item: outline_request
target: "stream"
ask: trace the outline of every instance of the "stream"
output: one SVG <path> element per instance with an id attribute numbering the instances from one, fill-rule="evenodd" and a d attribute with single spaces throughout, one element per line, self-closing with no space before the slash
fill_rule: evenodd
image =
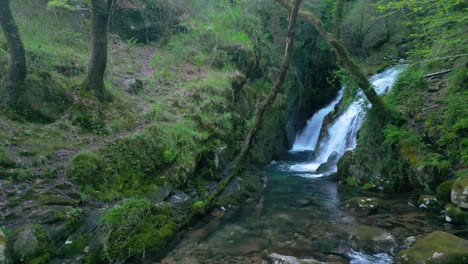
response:
<path id="1" fill-rule="evenodd" d="M 418 237 L 436 230 L 443 230 L 450 233 L 463 232 L 437 218 L 430 212 L 421 210 L 410 203 L 407 194 L 395 194 L 367 192 L 349 188 L 336 182 L 333 175 L 336 171 L 336 164 L 346 151 L 355 148 L 357 133 L 365 117 L 369 104 L 361 92 L 357 92 L 355 99 L 346 110 L 321 133 L 324 118 L 342 98 L 342 89 L 333 101 L 310 118 L 305 127 L 297 136 L 293 148 L 279 161 L 274 161 L 262 171 L 267 183 L 263 197 L 259 201 L 245 204 L 236 213 L 227 218 L 231 210 L 227 208 L 216 209 L 203 221 L 184 234 L 181 240 L 161 263 L 167 264 L 182 263 L 264 263 L 267 256 L 272 253 L 296 257 L 303 259 L 313 258 L 319 261 L 338 263 L 375 264 L 393 263 L 395 254 L 400 250 L 407 248 Z M 369 246 L 375 250 L 358 251 L 356 245 L 361 242 L 355 240 L 357 230 L 363 227 L 379 227 L 392 242 L 383 247 Z M 354 197 L 375 197 L 380 199 L 378 213 L 370 215 L 357 215 L 345 209 L 342 202 Z M 370 78 L 379 95 L 389 92 L 398 75 L 406 67 L 396 66 Z"/>

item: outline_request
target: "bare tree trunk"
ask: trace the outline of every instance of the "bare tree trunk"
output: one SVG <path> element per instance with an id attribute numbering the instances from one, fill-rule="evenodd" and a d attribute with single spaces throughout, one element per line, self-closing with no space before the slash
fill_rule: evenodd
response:
<path id="1" fill-rule="evenodd" d="M 275 82 L 272 88 L 267 96 L 263 101 L 257 108 L 255 116 L 255 122 L 244 141 L 242 148 L 240 152 L 234 161 L 234 165 L 233 166 L 234 170 L 238 169 L 245 158 L 246 155 L 251 146 L 253 140 L 256 134 L 261 127 L 264 119 L 264 114 L 267 109 L 274 101 L 281 90 L 285 80 L 287 72 L 289 68 L 290 60 L 293 48 L 294 41 L 295 29 L 299 7 L 301 3 L 301 0 L 295 0 L 292 7 L 290 11 L 288 29 L 284 56 L 280 68 L 279 73 Z"/>
<path id="2" fill-rule="evenodd" d="M 84 80 L 83 87 L 88 90 L 94 91 L 95 94 L 99 101 L 103 102 L 105 97 L 104 92 L 104 76 L 107 64 L 108 23 L 110 12 L 113 2 L 113 0 L 91 0 L 92 21 L 91 32 L 91 51 L 86 79 Z"/>
<path id="3" fill-rule="evenodd" d="M 9 52 L 9 64 L 8 73 L 6 81 L 6 85 L 4 103 L 13 108 L 18 108 L 18 101 L 23 91 L 23 84 L 27 76 L 27 68 L 25 52 L 22 40 L 21 39 L 18 30 L 11 12 L 9 0 L 0 0 L 0 25 L 2 28 L 6 39 Z"/>
<path id="4" fill-rule="evenodd" d="M 377 94 L 370 83 L 357 65 L 350 58 L 346 49 L 339 39 L 338 39 L 331 34 L 326 31 L 321 22 L 312 12 L 304 11 L 299 11 L 299 15 L 305 18 L 311 22 L 315 27 L 319 33 L 329 45 L 333 47 L 338 58 L 341 63 L 348 71 L 353 79 L 363 92 L 374 108 L 378 112 L 385 116 L 387 111 L 383 102 L 381 98 Z M 285 0 L 275 0 L 281 5 L 291 11 L 294 8 Z"/>

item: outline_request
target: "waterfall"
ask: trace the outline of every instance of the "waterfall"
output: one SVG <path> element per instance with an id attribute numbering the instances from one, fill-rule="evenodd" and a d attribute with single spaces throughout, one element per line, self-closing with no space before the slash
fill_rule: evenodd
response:
<path id="1" fill-rule="evenodd" d="M 369 102 L 365 97 L 362 91 L 358 91 L 353 101 L 348 107 L 330 126 L 327 130 L 323 138 L 319 138 L 320 132 L 325 116 L 331 112 L 336 104 L 341 100 L 343 93 L 342 89 L 333 102 L 320 110 L 309 119 L 305 128 L 296 138 L 292 151 L 316 150 L 315 158 L 311 161 L 291 165 L 288 170 L 300 172 L 300 176 L 314 177 L 318 177 L 331 174 L 336 172 L 338 160 L 343 156 L 346 151 L 356 148 L 356 140 L 357 134 L 365 118 L 367 111 L 371 106 Z M 406 67 L 402 64 L 388 69 L 371 77 L 369 80 L 372 84 L 377 94 L 381 95 L 390 92 L 395 82 L 397 77 Z"/>
<path id="2" fill-rule="evenodd" d="M 321 109 L 310 118 L 307 122 L 305 127 L 301 133 L 297 135 L 293 146 L 291 151 L 298 151 L 315 150 L 318 141 L 324 118 L 333 110 L 337 103 L 341 100 L 343 93 L 344 87 L 338 92 L 338 96 L 328 105 Z"/>

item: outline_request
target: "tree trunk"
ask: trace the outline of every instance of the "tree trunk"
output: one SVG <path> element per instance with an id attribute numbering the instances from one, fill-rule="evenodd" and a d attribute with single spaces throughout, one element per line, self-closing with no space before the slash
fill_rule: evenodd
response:
<path id="1" fill-rule="evenodd" d="M 91 51 L 88 68 L 88 72 L 85 80 L 83 84 L 83 87 L 88 90 L 93 91 L 100 102 L 104 102 L 104 76 L 107 64 L 108 23 L 110 12 L 113 2 L 113 0 L 91 0 L 92 23 L 91 28 Z"/>
<path id="2" fill-rule="evenodd" d="M 0 25 L 2 28 L 6 39 L 9 52 L 9 63 L 8 74 L 6 80 L 6 85 L 4 103 L 13 108 L 17 108 L 19 99 L 23 91 L 23 84 L 27 76 L 27 68 L 25 52 L 23 44 L 19 34 L 18 29 L 15 23 L 11 12 L 9 0 L 0 0 Z"/>
<path id="3" fill-rule="evenodd" d="M 338 59 L 341 63 L 347 70 L 350 74 L 352 78 L 364 93 L 367 98 L 370 102 L 376 111 L 385 116 L 387 111 L 383 102 L 377 94 L 370 83 L 357 65 L 350 58 L 346 49 L 339 39 L 338 39 L 331 34 L 326 31 L 321 22 L 312 12 L 304 11 L 299 11 L 299 15 L 310 21 L 315 27 L 319 33 L 330 46 L 334 49 Z M 285 0 L 276 0 L 278 3 L 289 10 L 292 10 L 293 7 Z"/>
<path id="4" fill-rule="evenodd" d="M 294 41 L 295 29 L 299 7 L 302 0 L 295 0 L 292 7 L 290 11 L 288 28 L 286 42 L 285 51 L 278 75 L 276 80 L 272 88 L 267 96 L 257 108 L 255 116 L 255 122 L 244 141 L 242 148 L 240 152 L 234 161 L 233 166 L 234 170 L 238 170 L 246 155 L 251 146 L 253 140 L 256 134 L 261 127 L 264 119 L 264 114 L 267 109 L 274 101 L 281 90 L 285 80 L 287 72 L 289 68 L 290 60 L 293 48 Z"/>

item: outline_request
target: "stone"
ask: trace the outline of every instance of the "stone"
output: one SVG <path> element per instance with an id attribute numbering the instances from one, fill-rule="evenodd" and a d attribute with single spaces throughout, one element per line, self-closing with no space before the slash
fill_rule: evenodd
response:
<path id="1" fill-rule="evenodd" d="M 179 190 L 175 190 L 171 196 L 169 198 L 168 202 L 172 204 L 181 204 L 189 200 L 189 196 L 183 192 Z"/>
<path id="2" fill-rule="evenodd" d="M 74 206 L 78 205 L 79 201 L 66 196 L 58 195 L 42 194 L 37 197 L 38 198 L 38 202 L 43 205 L 57 205 Z"/>
<path id="3" fill-rule="evenodd" d="M 271 254 L 267 257 L 268 263 L 273 264 L 318 264 L 323 263 L 311 258 L 305 259 L 299 259 L 293 256 L 287 256 L 281 255 L 274 253 Z"/>
<path id="4" fill-rule="evenodd" d="M 452 223 L 459 224 L 468 224 L 468 212 L 452 204 L 447 204 L 444 209 L 445 211 L 445 220 Z"/>
<path id="5" fill-rule="evenodd" d="M 13 262 L 8 249 L 9 243 L 8 237 L 4 234 L 4 233 L 0 228 L 0 264 L 12 264 Z"/>
<path id="6" fill-rule="evenodd" d="M 451 191 L 455 180 L 448 180 L 443 182 L 437 187 L 436 192 L 436 196 L 439 201 L 446 202 L 450 202 L 451 200 Z"/>
<path id="7" fill-rule="evenodd" d="M 378 209 L 380 201 L 376 198 L 360 197 L 356 197 L 347 200 L 342 204 L 344 208 L 354 213 L 360 214 L 363 215 L 371 215 L 376 213 Z"/>
<path id="8" fill-rule="evenodd" d="M 457 179 L 454 183 L 452 187 L 451 196 L 451 201 L 452 203 L 457 205 L 462 208 L 467 209 L 468 209 L 468 177 L 462 177 Z"/>
<path id="9" fill-rule="evenodd" d="M 435 195 L 421 195 L 418 200 L 418 204 L 419 208 L 424 209 L 437 211 L 440 210 L 440 207 L 437 199 Z"/>
<path id="10" fill-rule="evenodd" d="M 17 230 L 16 240 L 14 244 L 14 253 L 21 261 L 25 261 L 30 260 L 39 256 L 47 253 L 49 247 L 47 234 L 45 232 L 40 226 L 36 225 L 27 225 L 22 227 Z"/>
<path id="11" fill-rule="evenodd" d="M 325 163 L 323 163 L 317 168 L 316 173 L 321 174 L 325 173 L 329 173 L 330 171 L 334 171 L 334 167 L 335 167 L 339 159 L 340 158 L 338 153 L 334 151 L 335 152 L 332 152 Z"/>
<path id="12" fill-rule="evenodd" d="M 156 203 L 164 201 L 170 195 L 172 191 L 172 186 L 169 184 L 165 184 L 162 186 L 160 186 L 158 190 L 153 194 L 149 195 L 149 197 L 148 197 L 152 202 Z"/>
<path id="13" fill-rule="evenodd" d="M 381 228 L 370 226 L 358 226 L 351 231 L 351 243 L 353 248 L 357 251 L 364 252 L 370 254 L 375 254 L 382 253 L 393 254 L 397 244 L 395 237 Z"/>
<path id="14" fill-rule="evenodd" d="M 404 264 L 421 264 L 425 263 L 438 264 L 461 263 L 468 263 L 468 240 L 463 239 L 454 235 L 440 231 L 436 231 L 416 241 L 416 243 L 407 250 L 401 251 L 398 255 L 398 262 Z"/>

